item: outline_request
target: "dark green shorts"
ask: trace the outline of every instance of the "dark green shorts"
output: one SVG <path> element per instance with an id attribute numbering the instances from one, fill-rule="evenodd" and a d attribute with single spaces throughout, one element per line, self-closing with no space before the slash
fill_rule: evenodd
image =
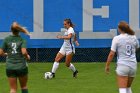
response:
<path id="1" fill-rule="evenodd" d="M 7 77 L 19 77 L 26 76 L 28 73 L 28 68 L 26 67 L 27 68 L 16 70 L 14 70 L 6 69 L 6 73 Z"/>

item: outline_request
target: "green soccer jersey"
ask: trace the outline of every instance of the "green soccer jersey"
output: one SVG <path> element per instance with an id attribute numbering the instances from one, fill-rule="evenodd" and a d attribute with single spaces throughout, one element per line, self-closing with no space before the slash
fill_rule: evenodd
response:
<path id="1" fill-rule="evenodd" d="M 7 54 L 8 52 L 8 55 L 6 59 L 6 69 L 16 70 L 19 69 L 23 69 L 27 66 L 25 57 L 22 55 L 21 48 L 26 48 L 26 41 L 22 38 L 19 36 L 9 35 L 11 36 L 9 36 L 5 38 L 1 47 Z"/>

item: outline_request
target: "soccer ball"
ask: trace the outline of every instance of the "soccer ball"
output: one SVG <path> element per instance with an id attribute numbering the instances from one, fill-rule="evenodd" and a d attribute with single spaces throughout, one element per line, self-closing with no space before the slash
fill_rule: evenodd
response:
<path id="1" fill-rule="evenodd" d="M 44 77 L 46 79 L 51 79 L 53 76 L 51 72 L 45 72 Z"/>

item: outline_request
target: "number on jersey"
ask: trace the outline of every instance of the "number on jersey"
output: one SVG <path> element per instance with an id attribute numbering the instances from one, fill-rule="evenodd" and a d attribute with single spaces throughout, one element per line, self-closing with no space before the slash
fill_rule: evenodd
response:
<path id="1" fill-rule="evenodd" d="M 12 54 L 16 54 L 17 52 L 17 44 L 16 43 L 12 43 Z"/>
<path id="2" fill-rule="evenodd" d="M 130 45 L 126 45 L 126 55 L 131 56 L 132 54 L 132 46 Z"/>

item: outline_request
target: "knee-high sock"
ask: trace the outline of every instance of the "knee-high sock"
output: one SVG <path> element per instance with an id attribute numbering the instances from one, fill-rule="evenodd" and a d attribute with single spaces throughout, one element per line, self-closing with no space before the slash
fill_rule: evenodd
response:
<path id="1" fill-rule="evenodd" d="M 130 87 L 128 88 L 127 89 L 127 93 L 132 93 L 131 87 Z"/>
<path id="2" fill-rule="evenodd" d="M 55 73 L 59 66 L 59 62 L 54 62 L 52 69 L 52 73 Z"/>
<path id="3" fill-rule="evenodd" d="M 70 63 L 69 69 L 71 69 L 74 73 L 76 70 L 76 69 L 72 63 Z"/>
<path id="4" fill-rule="evenodd" d="M 119 88 L 119 93 L 127 93 L 127 88 Z"/>

